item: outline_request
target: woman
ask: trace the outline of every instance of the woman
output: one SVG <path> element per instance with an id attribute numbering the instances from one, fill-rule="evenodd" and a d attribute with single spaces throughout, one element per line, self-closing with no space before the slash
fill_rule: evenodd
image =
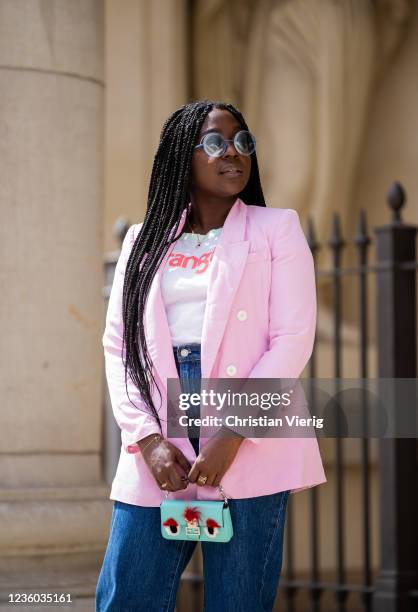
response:
<path id="1" fill-rule="evenodd" d="M 234 535 L 228 543 L 201 542 L 204 568 L 204 611 L 272 611 L 282 564 L 283 533 L 288 494 L 326 481 L 316 437 L 294 438 L 260 437 L 254 427 L 252 436 L 222 425 L 212 436 L 200 435 L 199 425 L 189 425 L 187 435 L 173 438 L 167 425 L 168 380 L 180 380 L 182 390 L 201 392 L 201 379 L 299 378 L 312 352 L 316 320 L 316 292 L 313 260 L 295 210 L 266 208 L 259 176 L 254 140 L 240 112 L 230 104 L 206 100 L 184 104 L 165 121 L 153 166 L 144 223 L 131 226 L 124 240 L 109 300 L 103 343 L 105 351 L 106 375 L 114 414 L 121 430 L 122 450 L 110 497 L 114 501 L 110 536 L 96 591 L 97 612 L 174 611 L 178 583 L 197 542 L 162 538 L 159 506 L 168 491 L 171 499 L 220 500 L 219 483 L 229 499 Z M 197 405 L 191 417 L 203 413 Z"/>

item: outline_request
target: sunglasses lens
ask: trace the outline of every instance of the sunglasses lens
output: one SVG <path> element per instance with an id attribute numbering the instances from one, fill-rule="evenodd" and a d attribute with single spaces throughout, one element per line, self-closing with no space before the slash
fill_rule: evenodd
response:
<path id="1" fill-rule="evenodd" d="M 224 152 L 224 140 L 221 134 L 215 133 L 210 133 L 205 136 L 203 140 L 204 150 L 206 154 L 212 157 L 217 157 L 221 156 Z"/>
<path id="2" fill-rule="evenodd" d="M 224 139 L 222 135 L 216 132 L 212 132 L 204 136 L 203 141 L 202 139 L 203 148 L 206 154 L 211 157 L 221 157 L 225 152 L 227 147 Z M 256 145 L 255 138 L 249 131 L 241 130 L 235 134 L 234 141 L 235 148 L 239 154 L 248 156 L 255 151 Z"/>
<path id="3" fill-rule="evenodd" d="M 255 148 L 255 139 L 253 135 L 248 131 L 243 130 L 237 133 L 234 138 L 235 146 L 238 152 L 243 155 L 249 155 L 254 152 Z"/>

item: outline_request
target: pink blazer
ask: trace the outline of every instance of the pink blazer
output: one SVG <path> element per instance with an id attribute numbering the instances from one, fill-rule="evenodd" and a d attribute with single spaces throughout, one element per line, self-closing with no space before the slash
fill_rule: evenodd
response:
<path id="1" fill-rule="evenodd" d="M 237 198 L 226 219 L 212 259 L 206 307 L 201 340 L 201 362 L 202 378 L 299 378 L 312 353 L 316 324 L 316 291 L 313 258 L 295 210 L 247 205 Z M 108 306 L 103 342 L 106 375 L 113 412 L 121 431 L 121 453 L 109 499 L 144 506 L 158 506 L 166 496 L 155 481 L 140 453 L 130 454 L 128 447 L 147 435 L 160 432 L 157 422 L 148 414 L 134 407 L 127 398 L 121 352 L 123 331 L 122 302 L 124 272 L 129 254 L 142 224 L 133 224 L 127 232 L 117 264 Z M 317 440 L 313 437 L 293 438 L 245 438 L 234 460 L 222 479 L 224 489 L 229 498 L 244 498 L 265 495 L 285 490 L 294 492 L 326 482 Z M 170 253 L 170 247 L 153 280 L 146 305 L 145 328 L 148 347 L 163 400 L 159 413 L 164 435 L 167 436 L 167 378 L 178 378 L 166 313 L 160 287 L 161 275 Z M 170 499 L 222 499 L 216 487 L 189 484 L 188 488 L 170 494 Z M 192 465 L 196 455 L 189 438 L 168 438 L 180 448 Z M 137 389 L 128 377 L 129 395 L 137 406 L 144 406 Z M 158 391 L 154 390 L 155 406 L 160 407 L 160 397 Z M 183 212 L 177 236 L 184 225 L 186 211 Z M 200 437 L 200 449 L 209 438 Z"/>

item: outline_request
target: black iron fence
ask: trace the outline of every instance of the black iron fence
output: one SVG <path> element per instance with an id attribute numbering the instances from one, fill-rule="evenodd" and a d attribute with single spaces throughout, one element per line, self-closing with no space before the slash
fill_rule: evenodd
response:
<path id="1" fill-rule="evenodd" d="M 317 612 L 324 610 L 390 612 L 418 610 L 418 471 L 416 439 L 381 439 L 378 443 L 378 472 L 379 558 L 373 572 L 371 537 L 370 439 L 360 439 L 360 505 L 348 512 L 344 498 L 346 473 L 344 460 L 345 440 L 340 437 L 335 439 L 334 458 L 334 504 L 331 510 L 334 514 L 335 570 L 331 579 L 323 580 L 320 568 L 320 541 L 319 524 L 321 487 L 309 490 L 309 521 L 306 543 L 310 551 L 310 573 L 303 581 L 295 574 L 293 561 L 294 506 L 299 499 L 290 498 L 287 520 L 285 563 L 279 590 L 283 610 L 310 610 Z M 368 358 L 370 324 L 376 324 L 377 354 L 377 371 L 371 376 L 387 378 L 417 378 L 417 324 L 416 273 L 418 266 L 416 255 L 416 227 L 402 222 L 401 211 L 405 203 L 405 194 L 400 184 L 395 183 L 387 195 L 391 218 L 388 224 L 375 229 L 375 263 L 369 263 L 369 251 L 373 239 L 368 233 L 365 211 L 360 211 L 357 234 L 353 241 L 357 254 L 357 265 L 348 268 L 341 265 L 343 248 L 347 245 L 342 236 L 338 215 L 334 214 L 331 235 L 328 246 L 331 251 L 332 267 L 327 270 L 317 270 L 318 278 L 328 278 L 330 282 L 333 318 L 333 372 L 329 373 L 336 378 L 342 378 L 342 306 L 344 299 L 343 277 L 352 277 L 357 280 L 359 346 L 358 351 L 359 373 L 362 378 L 370 377 Z M 349 576 L 346 565 L 346 536 L 355 521 L 361 521 L 362 559 L 360 567 Z M 370 322 L 369 297 L 367 277 L 374 274 L 375 286 L 375 312 Z M 307 238 L 315 259 L 320 246 L 316 241 L 313 223 L 309 220 Z M 317 377 L 317 352 L 315 347 L 309 366 L 311 379 Z M 299 595 L 304 595 L 302 607 L 297 604 Z"/>
<path id="2" fill-rule="evenodd" d="M 340 437 L 334 439 L 331 461 L 333 476 L 326 484 L 290 497 L 287 511 L 284 558 L 276 606 L 281 612 L 410 612 L 418 610 L 418 449 L 416 439 L 378 439 L 377 467 L 378 495 L 374 494 L 371 481 L 371 440 L 364 438 L 357 440 L 359 453 L 357 476 L 358 494 L 353 500 L 347 498 L 345 453 L 347 440 Z M 405 202 L 405 194 L 401 184 L 395 183 L 389 191 L 388 201 L 391 218 L 387 224 L 374 229 L 374 237 L 369 235 L 365 210 L 360 211 L 357 232 L 352 244 L 357 254 L 357 265 L 342 267 L 342 255 L 348 243 L 343 239 L 338 214 L 333 215 L 331 236 L 327 244 L 333 265 L 328 269 L 317 269 L 317 279 L 329 285 L 332 317 L 332 370 L 326 374 L 337 379 L 343 377 L 342 307 L 345 299 L 343 279 L 352 278 L 357 284 L 356 298 L 358 305 L 358 348 L 356 357 L 360 378 L 417 378 L 417 323 L 416 274 L 418 267 L 416 252 L 417 226 L 404 223 L 401 215 Z M 200 549 L 198 548 L 183 576 L 177 603 L 178 611 L 196 612 L 202 609 L 202 578 Z M 114 423 L 107 395 L 104 464 L 105 474 L 109 483 L 114 471 L 119 448 L 119 432 Z M 351 537 L 351 528 L 355 523 L 360 526 L 361 560 L 354 569 L 352 563 L 347 565 L 347 542 Z M 307 571 L 300 571 L 296 558 L 295 533 L 304 533 L 303 541 L 309 560 Z M 324 570 L 320 559 L 325 539 L 334 545 L 332 570 Z M 371 325 L 375 325 L 377 357 L 376 371 L 372 373 L 369 363 L 370 333 Z M 315 260 L 321 246 L 316 239 L 313 220 L 308 220 L 307 239 Z M 106 257 L 106 287 L 103 294 L 108 295 L 118 252 Z M 318 351 L 316 345 L 307 369 L 310 379 L 316 379 L 318 370 Z M 304 500 L 307 522 L 302 524 L 296 520 L 297 506 Z M 325 513 L 329 517 L 332 531 L 320 529 L 321 517 Z M 378 529 L 373 529 L 371 505 L 377 504 Z M 324 507 L 323 489 L 331 486 L 332 492 Z M 119 232 L 121 241 L 130 224 L 121 222 Z M 370 314 L 370 291 L 374 291 L 374 311 Z M 369 264 L 370 247 L 374 247 L 375 261 Z M 372 543 L 372 532 L 377 533 L 378 543 Z M 378 549 L 377 558 L 373 559 L 373 549 Z M 370 276 L 374 284 L 370 289 Z"/>

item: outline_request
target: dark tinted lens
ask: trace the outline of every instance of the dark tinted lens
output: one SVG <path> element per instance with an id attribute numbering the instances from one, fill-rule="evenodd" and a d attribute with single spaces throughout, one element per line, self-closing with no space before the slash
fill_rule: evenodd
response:
<path id="1" fill-rule="evenodd" d="M 235 136 L 235 144 L 237 151 L 241 154 L 246 155 L 250 155 L 255 149 L 255 139 L 251 133 L 247 131 L 239 131 Z"/>
<path id="2" fill-rule="evenodd" d="M 216 133 L 210 133 L 204 136 L 203 143 L 204 149 L 207 154 L 211 156 L 219 156 L 223 154 L 224 150 L 224 139 L 220 134 Z"/>

